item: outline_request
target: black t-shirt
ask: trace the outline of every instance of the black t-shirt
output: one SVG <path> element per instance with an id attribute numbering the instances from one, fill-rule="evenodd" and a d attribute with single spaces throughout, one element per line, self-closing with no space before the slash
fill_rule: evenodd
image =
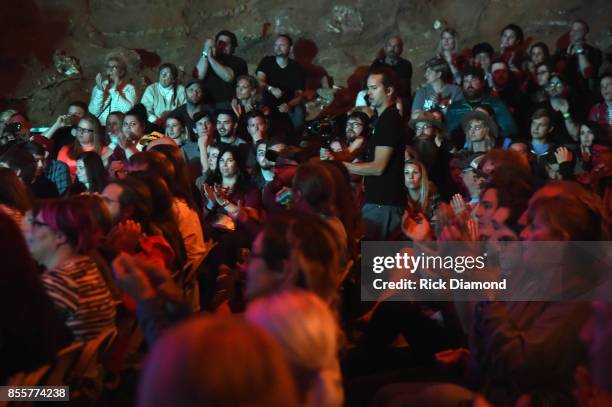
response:
<path id="1" fill-rule="evenodd" d="M 398 93 L 402 97 L 410 98 L 411 94 L 411 90 L 412 66 L 411 62 L 403 58 L 399 58 L 398 62 L 394 65 L 389 65 L 385 62 L 384 58 L 380 59 L 377 59 L 372 63 L 370 68 L 381 67 L 387 67 L 392 69 L 396 74 L 400 82 L 401 88 Z"/>
<path id="2" fill-rule="evenodd" d="M 203 88 L 207 103 L 217 107 L 225 107 L 219 105 L 227 104 L 226 108 L 235 96 L 235 91 L 236 79 L 240 76 L 248 74 L 248 68 L 246 62 L 241 58 L 231 55 L 225 55 L 218 61 L 223 65 L 231 68 L 234 74 L 234 80 L 227 82 L 220 78 L 209 65 L 207 73 L 203 81 Z"/>
<path id="3" fill-rule="evenodd" d="M 284 92 L 281 98 L 277 99 L 267 91 L 264 92 L 264 100 L 267 105 L 275 107 L 290 100 L 295 96 L 295 91 L 304 90 L 305 86 L 305 75 L 303 67 L 293 59 L 289 59 L 288 64 L 284 69 L 277 64 L 275 56 L 266 56 L 260 62 L 255 72 L 262 72 L 266 74 L 266 80 L 269 85 L 280 89 Z"/>
<path id="4" fill-rule="evenodd" d="M 183 122 L 189 131 L 190 137 L 191 138 L 197 137 L 194 131 L 195 123 L 193 119 L 189 114 L 187 109 L 187 105 L 186 103 L 174 109 L 171 113 L 171 116 L 175 116 L 180 118 Z M 202 105 L 201 111 L 207 112 L 212 115 L 214 110 L 210 106 Z M 164 133 L 163 129 L 161 133 Z M 214 116 L 212 120 L 214 121 Z"/>
<path id="5" fill-rule="evenodd" d="M 404 188 L 404 153 L 406 145 L 401 117 L 394 106 L 389 106 L 374 123 L 374 131 L 367 141 L 365 154 L 366 160 L 369 162 L 374 160 L 376 146 L 384 146 L 393 147 L 393 152 L 390 160 L 383 174 L 379 176 L 366 176 L 364 180 L 365 191 L 364 192 L 365 203 L 403 207 L 407 206 L 406 194 Z"/>

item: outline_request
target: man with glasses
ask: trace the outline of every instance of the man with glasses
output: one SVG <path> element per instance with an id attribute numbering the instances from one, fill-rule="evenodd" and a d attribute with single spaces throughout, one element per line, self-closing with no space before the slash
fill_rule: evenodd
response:
<path id="1" fill-rule="evenodd" d="M 364 112 L 356 111 L 348 115 L 346 125 L 345 133 L 346 137 L 345 140 L 336 140 L 332 142 L 328 148 L 321 148 L 320 156 L 321 160 L 332 159 L 349 162 L 358 162 L 360 159 L 365 147 L 365 143 L 369 130 L 369 117 Z"/>

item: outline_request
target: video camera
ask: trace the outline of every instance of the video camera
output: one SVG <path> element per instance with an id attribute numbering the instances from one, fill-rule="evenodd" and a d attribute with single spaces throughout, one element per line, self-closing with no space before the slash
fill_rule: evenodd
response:
<path id="1" fill-rule="evenodd" d="M 22 129 L 22 124 L 18 122 L 13 122 L 15 123 L 6 124 L 3 130 L 4 133 L 8 133 L 14 135 L 12 136 L 16 136 Z"/>
<path id="2" fill-rule="evenodd" d="M 309 121 L 305 123 L 303 135 L 304 137 L 304 142 L 314 138 L 319 138 L 321 148 L 329 149 L 332 142 L 341 139 L 342 135 L 338 128 L 336 119 L 326 116 L 322 116 L 322 117 Z"/>

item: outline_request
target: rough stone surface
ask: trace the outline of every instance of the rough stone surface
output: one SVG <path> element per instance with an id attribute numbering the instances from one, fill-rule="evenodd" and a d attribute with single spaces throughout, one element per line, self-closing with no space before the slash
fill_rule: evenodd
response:
<path id="1" fill-rule="evenodd" d="M 0 11 L 3 21 L 0 38 L 0 109 L 15 107 L 25 110 L 36 125 L 48 124 L 59 114 L 65 111 L 67 103 L 75 98 L 87 101 L 97 73 L 101 70 L 105 55 L 122 47 L 130 56 L 130 77 L 143 90 L 145 84 L 157 78 L 156 66 L 163 61 L 175 62 L 181 69 L 184 81 L 188 79 L 205 40 L 224 28 L 233 30 L 240 40 L 237 54 L 246 59 L 252 72 L 261 57 L 270 51 L 275 33 L 284 32 L 291 34 L 296 42 L 296 57 L 308 68 L 311 86 L 359 86 L 364 69 L 379 51 L 387 36 L 398 33 L 405 42 L 404 56 L 411 60 L 415 68 L 413 84 L 422 83 L 422 64 L 436 49 L 440 27 L 447 25 L 459 30 L 461 47 L 468 47 L 483 39 L 498 47 L 500 28 L 511 22 L 519 24 L 527 37 L 545 41 L 552 48 L 574 18 L 583 18 L 591 25 L 590 42 L 605 50 L 612 42 L 612 2 L 601 0 L 587 2 L 575 0 L 431 0 L 404 1 L 396 0 L 337 2 L 318 0 L 288 2 L 275 0 L 23 0 L 1 2 Z M 58 67 L 73 66 L 79 72 L 68 75 Z M 351 91 L 343 91 L 341 98 L 350 100 Z"/>

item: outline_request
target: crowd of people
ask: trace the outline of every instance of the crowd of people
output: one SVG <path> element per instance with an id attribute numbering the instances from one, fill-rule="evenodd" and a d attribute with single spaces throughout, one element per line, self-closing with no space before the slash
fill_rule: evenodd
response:
<path id="1" fill-rule="evenodd" d="M 100 360 L 97 392 L 80 392 L 71 376 L 72 392 L 104 404 L 122 379 L 139 406 L 482 406 L 612 406 L 612 307 L 609 303 L 479 301 L 466 309 L 458 303 L 360 301 L 361 241 L 609 241 L 612 205 L 612 56 L 588 44 L 589 24 L 578 19 L 551 50 L 545 42 L 535 42 L 515 23 L 501 29 L 499 48 L 485 42 L 461 50 L 457 31 L 445 27 L 425 68 L 424 81 L 413 77 L 412 63 L 403 57 L 402 38 L 391 36 L 372 63 L 352 106 L 339 116 L 306 121 L 307 73 L 292 56 L 293 39 L 287 34 L 276 35 L 271 51 L 250 75 L 246 61 L 236 55 L 237 35 L 225 29 L 206 41 L 194 64 L 193 78 L 181 85 L 176 64 L 160 64 L 158 81 L 140 90 L 133 85 L 122 54 L 108 54 L 103 73 L 97 73 L 89 102 L 75 101 L 44 132 L 34 133 L 24 112 L 5 110 L 0 115 L 0 234 L 3 238 L 0 333 L 0 383 L 15 383 L 15 376 L 46 366 L 53 370 L 69 345 L 97 343 L 114 333 Z M 129 369 L 137 371 L 138 382 L 130 381 Z"/>

